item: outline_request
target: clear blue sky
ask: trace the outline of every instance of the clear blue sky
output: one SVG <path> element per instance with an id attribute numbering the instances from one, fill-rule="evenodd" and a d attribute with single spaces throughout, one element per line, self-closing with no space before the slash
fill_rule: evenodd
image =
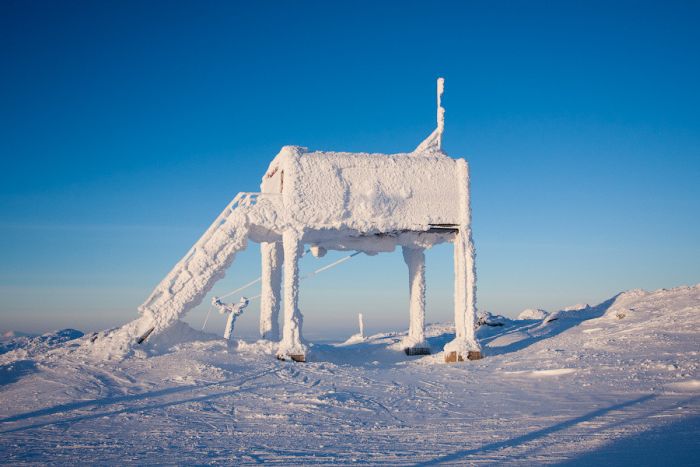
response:
<path id="1" fill-rule="evenodd" d="M 282 145 L 295 144 L 316 149 L 391 152 L 410 150 L 435 128 L 435 78 L 446 77 L 446 151 L 454 157 L 466 157 L 471 165 L 480 308 L 510 316 L 527 307 L 555 308 L 578 302 L 596 303 L 624 289 L 669 287 L 700 282 L 700 2 L 335 2 L 15 1 L 0 1 L 0 328 L 39 331 L 68 326 L 86 330 L 114 326 L 134 318 L 136 308 L 238 191 L 256 191 L 266 166 Z M 407 321 L 407 278 L 400 252 L 372 257 L 362 256 L 302 285 L 302 304 L 308 336 L 354 332 L 357 312 L 363 312 L 370 330 L 405 328 Z M 428 321 L 451 320 L 452 269 L 449 245 L 428 251 Z M 253 247 L 240 256 L 215 292 L 223 293 L 259 274 L 258 253 Z M 241 333 L 252 336 L 258 316 L 253 310 L 243 316 Z M 302 269 L 316 268 L 339 256 L 303 259 Z M 206 308 L 199 308 L 188 319 L 200 327 Z M 224 323 L 216 316 L 210 330 L 221 332 Z"/>

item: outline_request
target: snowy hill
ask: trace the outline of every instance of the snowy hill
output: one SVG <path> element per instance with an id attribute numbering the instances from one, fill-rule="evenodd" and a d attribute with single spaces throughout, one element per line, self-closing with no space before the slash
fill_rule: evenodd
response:
<path id="1" fill-rule="evenodd" d="M 15 339 L 19 337 L 31 337 L 35 335 L 18 331 L 9 330 L 0 333 L 0 343 L 8 342 L 9 341 Z"/>
<path id="2" fill-rule="evenodd" d="M 639 464 L 694 465 L 700 452 L 700 285 L 667 290 L 624 292 L 594 307 L 582 306 L 540 315 L 533 313 L 516 320 L 483 314 L 477 334 L 486 355 L 482 361 L 445 365 L 440 354 L 408 358 L 397 345 L 405 333 L 389 332 L 333 345 L 312 345 L 307 364 L 286 363 L 274 359 L 275 344 L 237 341 L 233 348 L 209 335 L 204 341 L 195 334 L 164 353 L 148 357 L 139 353 L 121 362 L 99 360 L 89 350 L 90 336 L 58 343 L 59 338 L 39 340 L 0 355 L 0 441 L 6 462 L 105 463 L 216 463 L 345 464 L 358 463 L 414 465 L 440 463 L 619 465 Z M 427 329 L 428 343 L 435 353 L 454 337 L 452 325 L 432 324 Z"/>
<path id="3" fill-rule="evenodd" d="M 0 354 L 2 354 L 13 351 L 20 353 L 23 359 L 30 355 L 40 354 L 50 349 L 60 346 L 66 342 L 82 337 L 84 334 L 80 331 L 73 329 L 64 329 L 43 334 L 39 336 L 11 331 L 3 333 L 7 340 L 0 342 Z"/>

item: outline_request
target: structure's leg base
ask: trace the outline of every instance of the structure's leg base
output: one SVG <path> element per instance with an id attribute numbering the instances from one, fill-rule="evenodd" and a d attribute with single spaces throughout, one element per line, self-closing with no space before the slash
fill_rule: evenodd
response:
<path id="1" fill-rule="evenodd" d="M 279 360 L 284 361 L 291 360 L 295 362 L 306 362 L 305 354 L 301 354 L 279 355 L 279 354 L 275 357 Z"/>
<path id="2" fill-rule="evenodd" d="M 142 335 L 137 339 L 137 343 L 140 344 L 142 344 L 151 334 L 154 331 L 155 327 L 152 327 L 149 329 Z"/>
<path id="3" fill-rule="evenodd" d="M 430 348 L 426 347 L 408 347 L 404 349 L 404 351 L 407 356 L 424 355 L 430 355 L 431 353 Z"/>
<path id="4" fill-rule="evenodd" d="M 450 352 L 445 352 L 445 363 L 450 363 L 463 362 L 464 360 L 463 356 L 455 351 Z M 482 358 L 482 355 L 480 351 L 468 351 L 467 358 L 469 360 L 478 360 Z"/>

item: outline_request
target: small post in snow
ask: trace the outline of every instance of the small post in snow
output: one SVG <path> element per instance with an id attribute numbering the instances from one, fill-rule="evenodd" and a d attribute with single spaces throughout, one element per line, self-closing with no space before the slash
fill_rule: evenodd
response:
<path id="1" fill-rule="evenodd" d="M 224 334 L 224 339 L 229 340 L 233 332 L 233 329 L 236 318 L 242 314 L 244 310 L 249 304 L 249 300 L 245 297 L 241 297 L 240 301 L 236 304 L 228 304 L 224 303 L 217 297 L 212 297 L 212 305 L 218 309 L 220 314 L 228 314 L 228 317 Z"/>

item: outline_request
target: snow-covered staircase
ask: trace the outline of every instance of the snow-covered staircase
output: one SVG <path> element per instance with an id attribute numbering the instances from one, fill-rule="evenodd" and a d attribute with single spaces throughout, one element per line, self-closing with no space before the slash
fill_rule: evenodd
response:
<path id="1" fill-rule="evenodd" d="M 241 192 L 228 205 L 203 235 L 154 290 L 147 300 L 138 308 L 141 313 L 152 320 L 151 326 L 157 331 L 167 326 L 184 315 L 192 308 L 198 305 L 216 282 L 223 277 L 226 270 L 233 261 L 237 252 L 246 248 L 251 222 L 250 216 L 258 205 L 258 199 L 272 197 L 259 193 Z M 269 225 L 264 227 L 272 230 L 275 226 Z"/>
<path id="2" fill-rule="evenodd" d="M 102 340 L 111 341 L 112 353 L 125 353 L 132 344 L 142 342 L 152 334 L 157 334 L 174 324 L 188 312 L 199 304 L 217 281 L 224 277 L 225 272 L 234 260 L 236 253 L 246 248 L 252 230 L 275 233 L 280 230 L 282 222 L 281 196 L 276 194 L 241 192 L 230 202 L 202 236 L 158 285 L 147 299 L 139 308 L 141 315 L 138 319 L 113 332 Z M 115 345 L 122 350 L 117 352 Z"/>

